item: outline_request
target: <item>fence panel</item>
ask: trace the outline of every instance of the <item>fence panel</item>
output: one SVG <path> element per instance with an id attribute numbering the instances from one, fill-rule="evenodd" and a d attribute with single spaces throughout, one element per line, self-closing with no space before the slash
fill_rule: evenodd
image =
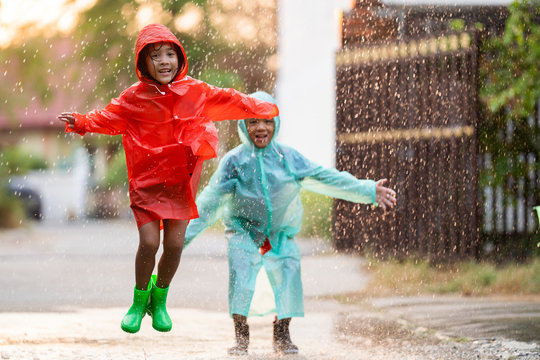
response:
<path id="1" fill-rule="evenodd" d="M 414 256 L 427 257 L 435 261 L 476 256 L 478 242 L 476 196 L 477 177 L 476 112 L 470 109 L 476 106 L 476 48 L 473 36 L 469 34 L 449 34 L 442 37 L 344 50 L 337 55 L 337 145 L 336 164 L 339 169 L 348 171 L 359 178 L 390 178 L 389 185 L 398 191 L 399 206 L 393 211 L 385 213 L 370 206 L 339 201 L 335 202 L 334 238 L 336 247 L 341 250 L 371 251 L 374 255 L 401 257 Z"/>

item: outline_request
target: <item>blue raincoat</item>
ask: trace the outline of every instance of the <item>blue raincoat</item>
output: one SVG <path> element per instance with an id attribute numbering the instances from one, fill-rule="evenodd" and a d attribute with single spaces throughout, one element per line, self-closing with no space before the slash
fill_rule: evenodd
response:
<path id="1" fill-rule="evenodd" d="M 295 237 L 301 228 L 303 209 L 300 198 L 301 188 L 329 196 L 359 203 L 375 203 L 375 181 L 357 179 L 348 172 L 340 172 L 332 168 L 325 168 L 312 162 L 295 150 L 274 141 L 279 132 L 280 120 L 279 116 L 274 118 L 275 126 L 274 136 L 268 146 L 261 148 L 255 147 L 248 135 L 245 121 L 238 121 L 238 130 L 242 143 L 224 156 L 209 183 L 197 198 L 196 202 L 200 217 L 191 221 L 186 231 L 185 246 L 208 227 L 221 218 L 225 226 L 228 241 L 229 277 L 229 313 L 248 316 L 255 288 L 256 278 L 262 265 L 266 270 L 274 295 L 278 319 L 303 316 L 304 312 L 299 249 Z M 274 99 L 264 91 L 250 95 L 256 98 L 275 103 Z M 261 256 L 259 249 L 268 237 L 272 249 Z"/>

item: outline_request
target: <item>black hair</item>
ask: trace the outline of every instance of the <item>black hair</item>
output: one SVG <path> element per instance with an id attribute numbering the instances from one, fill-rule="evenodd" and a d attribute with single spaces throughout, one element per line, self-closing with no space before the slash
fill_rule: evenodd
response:
<path id="1" fill-rule="evenodd" d="M 148 44 L 140 51 L 136 66 L 139 71 L 142 75 L 144 77 L 157 82 L 157 80 L 152 77 L 149 72 L 146 63 L 146 59 L 150 54 L 151 50 L 158 50 L 160 49 L 155 47 L 157 43 Z M 185 61 L 183 53 L 178 45 L 169 41 L 176 53 L 178 60 L 178 67 L 175 76 L 173 76 L 173 80 L 175 79 L 177 74 L 183 70 L 185 66 Z"/>

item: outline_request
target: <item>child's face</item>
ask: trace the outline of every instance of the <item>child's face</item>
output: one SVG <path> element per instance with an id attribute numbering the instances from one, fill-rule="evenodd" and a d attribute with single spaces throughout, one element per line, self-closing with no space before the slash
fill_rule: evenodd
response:
<path id="1" fill-rule="evenodd" d="M 275 128 L 275 124 L 273 119 L 246 119 L 246 125 L 248 134 L 251 140 L 257 148 L 263 148 L 267 146 L 270 142 L 273 136 Z"/>
<path id="2" fill-rule="evenodd" d="M 146 60 L 146 64 L 148 72 L 153 78 L 161 84 L 167 84 L 171 82 L 178 72 L 178 58 L 175 50 L 172 44 L 164 42 L 151 44 Z"/>

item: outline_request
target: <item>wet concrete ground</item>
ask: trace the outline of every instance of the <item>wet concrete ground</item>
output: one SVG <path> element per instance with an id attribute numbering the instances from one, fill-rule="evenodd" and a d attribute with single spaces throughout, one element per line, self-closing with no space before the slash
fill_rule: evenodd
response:
<path id="1" fill-rule="evenodd" d="M 435 296 L 433 297 L 418 297 L 396 298 L 372 299 L 372 304 L 390 315 L 407 320 L 412 323 L 420 324 L 424 327 L 435 330 L 447 336 L 470 338 L 489 338 L 504 337 L 518 341 L 540 343 L 540 298 L 517 298 L 510 299 L 506 298 L 467 298 L 456 296 Z"/>
<path id="2" fill-rule="evenodd" d="M 119 323 L 131 301 L 134 272 L 133 259 L 137 245 L 137 234 L 134 224 L 121 221 L 105 223 L 77 223 L 66 226 L 42 225 L 33 228 L 0 232 L 0 338 L 0 358 L 6 359 L 226 359 L 226 349 L 233 342 L 233 325 L 227 313 L 227 264 L 224 239 L 221 235 L 209 233 L 197 240 L 184 252 L 180 268 L 171 286 L 168 305 L 174 326 L 170 333 L 158 333 L 151 328 L 151 319 L 145 318 L 140 332 L 132 335 L 120 331 Z M 363 288 L 370 277 L 361 270 L 362 258 L 337 254 L 321 241 L 301 241 L 302 261 L 306 303 L 306 317 L 293 320 L 291 326 L 292 338 L 300 348 L 300 355 L 288 359 L 523 359 L 540 359 L 540 302 L 536 299 L 486 299 L 451 297 L 435 297 L 366 299 L 346 304 L 335 300 L 336 295 L 353 293 Z M 249 319 L 251 331 L 250 359 L 275 359 L 271 344 L 272 316 Z"/>

